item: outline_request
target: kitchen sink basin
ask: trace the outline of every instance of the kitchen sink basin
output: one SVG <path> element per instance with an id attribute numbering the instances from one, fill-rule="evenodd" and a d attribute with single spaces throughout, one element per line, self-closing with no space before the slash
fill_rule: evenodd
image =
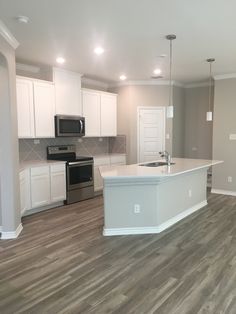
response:
<path id="1" fill-rule="evenodd" d="M 157 162 L 153 162 L 149 163 L 141 164 L 139 166 L 154 167 L 158 167 L 168 165 L 168 164 L 167 162 L 163 162 L 159 161 Z M 170 163 L 170 165 L 174 165 L 176 163 Z"/>

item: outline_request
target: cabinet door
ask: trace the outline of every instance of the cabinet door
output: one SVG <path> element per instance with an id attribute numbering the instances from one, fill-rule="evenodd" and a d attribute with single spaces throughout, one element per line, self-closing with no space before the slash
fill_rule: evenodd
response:
<path id="1" fill-rule="evenodd" d="M 44 167 L 31 168 L 31 208 L 35 208 L 43 206 L 50 204 L 50 183 L 49 166 L 42 166 Z"/>
<path id="2" fill-rule="evenodd" d="M 32 81 L 25 79 L 17 78 L 16 81 L 17 104 L 18 128 L 18 137 L 21 138 L 33 138 L 34 136 L 34 114 L 33 93 L 33 85 Z"/>
<path id="3" fill-rule="evenodd" d="M 94 160 L 94 191 L 101 191 L 103 188 L 103 180 L 100 174 L 99 167 L 100 166 L 109 166 L 110 164 L 110 160 L 109 156 L 106 156 L 102 157 L 95 157 Z"/>
<path id="4" fill-rule="evenodd" d="M 101 94 L 101 136 L 116 136 L 117 134 L 117 95 Z"/>
<path id="5" fill-rule="evenodd" d="M 54 85 L 50 83 L 38 82 L 34 82 L 34 95 L 35 117 L 35 137 L 43 137 L 47 138 L 51 137 L 55 137 L 54 119 L 55 111 L 55 90 Z"/>
<path id="6" fill-rule="evenodd" d="M 100 174 L 99 168 L 100 167 L 96 166 L 94 168 L 94 190 L 95 192 L 100 191 L 103 189 L 103 180 Z"/>
<path id="7" fill-rule="evenodd" d="M 81 75 L 77 73 L 72 72 L 55 68 L 54 69 L 54 81 L 55 85 L 56 105 L 56 114 L 75 115 L 82 115 L 81 98 Z"/>
<path id="8" fill-rule="evenodd" d="M 66 183 L 65 168 L 65 164 L 61 164 L 59 165 L 51 165 L 50 169 L 51 171 L 51 202 L 55 202 L 62 201 L 66 199 Z"/>
<path id="9" fill-rule="evenodd" d="M 100 94 L 96 92 L 84 90 L 82 92 L 83 116 L 85 117 L 85 136 L 100 136 L 101 121 L 100 118 Z"/>
<path id="10" fill-rule="evenodd" d="M 29 210 L 30 208 L 31 199 L 30 196 L 30 184 L 29 169 L 26 169 L 21 171 L 19 176 L 20 178 L 20 199 L 21 215 L 23 215 L 25 211 Z"/>

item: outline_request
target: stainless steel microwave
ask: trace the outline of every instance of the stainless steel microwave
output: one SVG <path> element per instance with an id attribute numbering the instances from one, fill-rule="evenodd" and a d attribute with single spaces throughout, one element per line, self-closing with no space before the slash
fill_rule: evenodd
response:
<path id="1" fill-rule="evenodd" d="M 55 118 L 55 136 L 58 137 L 80 137 L 85 135 L 85 118 L 80 116 L 60 115 L 56 115 Z"/>

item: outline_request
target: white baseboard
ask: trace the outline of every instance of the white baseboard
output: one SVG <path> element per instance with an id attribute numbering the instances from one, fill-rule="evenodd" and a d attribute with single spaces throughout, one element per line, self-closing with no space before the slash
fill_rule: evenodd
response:
<path id="1" fill-rule="evenodd" d="M 184 211 L 181 213 L 170 219 L 158 226 L 159 232 L 161 232 L 178 222 L 188 216 L 205 206 L 207 205 L 207 200 L 205 200 L 201 202 Z"/>
<path id="2" fill-rule="evenodd" d="M 170 227 L 176 223 L 181 220 L 200 209 L 203 207 L 207 205 L 207 200 L 202 201 L 204 202 L 199 203 L 188 209 L 179 214 L 163 223 L 158 226 L 148 227 L 142 227 L 122 228 L 104 228 L 103 231 L 103 236 L 126 235 L 149 234 L 152 234 L 159 233 Z"/>
<path id="3" fill-rule="evenodd" d="M 227 190 L 215 189 L 211 189 L 211 193 L 218 194 L 228 195 L 232 196 L 236 196 L 236 192 Z"/>
<path id="4" fill-rule="evenodd" d="M 20 223 L 16 230 L 14 231 L 7 232 L 3 231 L 1 233 L 1 239 L 16 239 L 19 235 L 23 228 L 22 224 Z"/>

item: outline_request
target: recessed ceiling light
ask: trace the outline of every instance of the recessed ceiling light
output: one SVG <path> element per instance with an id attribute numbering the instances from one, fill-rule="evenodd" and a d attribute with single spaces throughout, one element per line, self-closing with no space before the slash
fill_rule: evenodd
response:
<path id="1" fill-rule="evenodd" d="M 162 72 L 161 69 L 157 68 L 152 72 L 156 75 L 162 74 L 160 73 Z"/>
<path id="2" fill-rule="evenodd" d="M 16 17 L 16 20 L 20 23 L 27 24 L 29 21 L 29 17 L 21 15 L 20 15 Z"/>
<path id="3" fill-rule="evenodd" d="M 127 79 L 126 74 L 125 76 L 124 74 L 120 76 L 120 80 L 122 80 L 122 81 Z"/>
<path id="4" fill-rule="evenodd" d="M 99 46 L 95 48 L 94 51 L 95 54 L 100 55 L 104 53 L 104 48 L 103 48 L 100 46 Z"/>
<path id="5" fill-rule="evenodd" d="M 61 64 L 65 63 L 65 59 L 62 57 L 57 57 L 56 62 L 60 64 Z"/>

